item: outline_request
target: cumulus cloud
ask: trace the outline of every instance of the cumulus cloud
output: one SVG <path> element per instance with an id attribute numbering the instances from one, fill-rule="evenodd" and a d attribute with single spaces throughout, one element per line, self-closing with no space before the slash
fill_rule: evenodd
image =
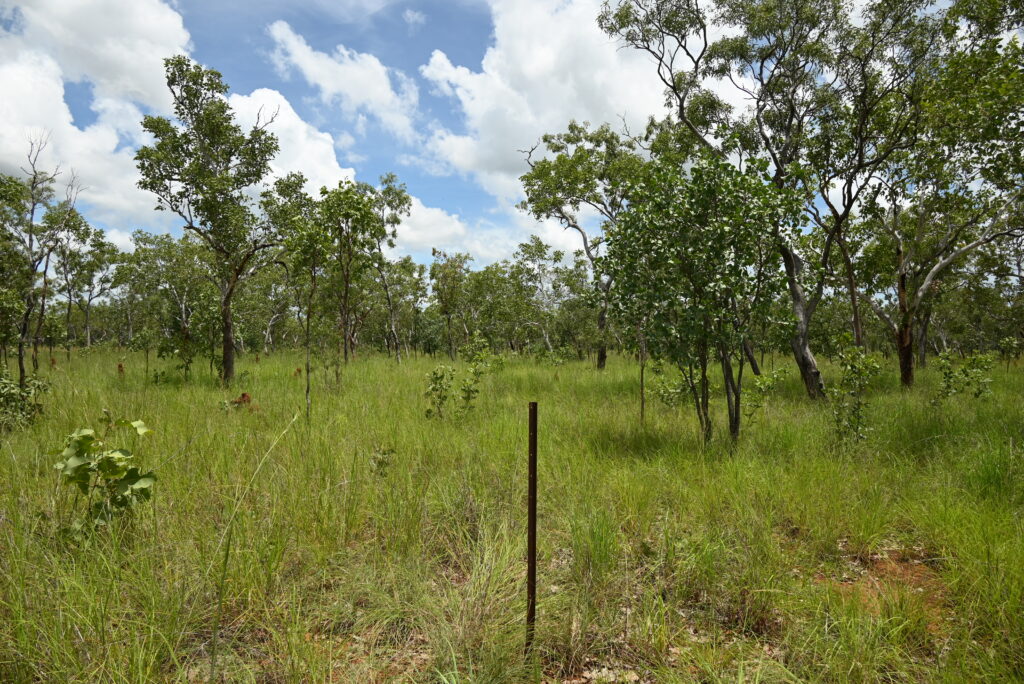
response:
<path id="1" fill-rule="evenodd" d="M 91 207 L 90 217 L 106 223 L 131 221 L 141 226 L 166 225 L 167 216 L 154 214 L 152 197 L 134 187 L 138 177 L 132 148 L 121 143 L 126 140 L 132 141 L 141 139 L 141 112 L 130 103 L 105 99 L 96 101 L 97 122 L 82 129 L 74 125 L 71 113 L 64 101 L 64 89 L 61 69 L 54 59 L 38 52 L 25 50 L 12 55 L 0 43 L 0 92 L 5 93 L 0 104 L 0 171 L 19 175 L 31 139 L 48 138 L 48 144 L 39 162 L 47 168 L 61 167 L 65 170 L 60 179 L 67 182 L 73 168 L 82 185 L 81 200 Z"/>
<path id="2" fill-rule="evenodd" d="M 521 150 L 531 147 L 543 133 L 562 131 L 571 119 L 616 123 L 622 116 L 632 129 L 640 129 L 649 115 L 663 112 L 663 89 L 649 60 L 635 51 L 622 50 L 595 25 L 601 0 L 571 0 L 554 5 L 546 0 L 490 0 L 494 23 L 494 39 L 478 70 L 453 64 L 445 53 L 437 49 L 420 71 L 440 95 L 453 98 L 464 120 L 464 131 L 437 128 L 426 143 L 426 153 L 458 172 L 474 177 L 487 192 L 506 201 L 520 194 L 518 178 L 526 169 Z"/>
<path id="3" fill-rule="evenodd" d="M 275 178 L 294 171 L 302 172 L 307 178 L 307 192 L 316 193 L 321 186 L 333 187 L 342 179 L 354 179 L 355 173 L 353 169 L 340 167 L 335 152 L 336 139 L 328 133 L 318 129 L 301 119 L 286 98 L 276 90 L 262 88 L 254 91 L 249 95 L 233 94 L 229 96 L 229 103 L 235 111 L 237 122 L 245 128 L 253 127 L 258 117 L 263 121 L 274 116 L 268 130 L 277 136 L 280 148 L 279 152 L 271 164 L 271 173 Z"/>
<path id="4" fill-rule="evenodd" d="M 299 72 L 308 84 L 317 89 L 321 102 L 339 106 L 343 114 L 356 123 L 357 131 L 365 127 L 365 118 L 360 124 L 360 117 L 371 116 L 387 131 L 401 140 L 411 142 L 417 138 L 413 123 L 418 105 L 418 90 L 413 80 L 400 71 L 387 67 L 374 55 L 363 53 L 338 45 L 331 54 L 315 50 L 284 21 L 276 21 L 268 27 L 268 32 L 274 42 L 275 47 L 272 58 L 283 78 L 294 70 Z"/>
<path id="5" fill-rule="evenodd" d="M 64 78 L 73 82 L 90 81 L 97 97 L 128 100 L 165 112 L 169 111 L 171 102 L 163 81 L 163 58 L 175 54 L 187 54 L 190 50 L 190 37 L 179 13 L 160 0 L 78 0 L 71 2 L 64 0 L 0 0 L 0 8 L 16 18 L 14 32 L 26 48 L 37 50 L 51 57 L 58 66 Z M 0 34 L 0 38 L 8 40 L 15 36 Z"/>

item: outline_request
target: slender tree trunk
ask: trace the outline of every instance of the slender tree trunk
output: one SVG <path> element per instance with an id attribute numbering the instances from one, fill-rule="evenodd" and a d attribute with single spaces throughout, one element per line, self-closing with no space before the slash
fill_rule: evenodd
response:
<path id="1" fill-rule="evenodd" d="M 897 263 L 897 302 L 900 315 L 899 326 L 896 332 L 896 345 L 900 368 L 901 384 L 906 388 L 912 387 L 914 380 L 914 356 L 913 313 L 910 309 L 908 286 L 908 277 L 904 270 L 905 256 L 901 244 L 897 249 L 896 259 Z"/>
<path id="2" fill-rule="evenodd" d="M 858 299 L 858 293 L 853 265 L 845 240 L 840 233 L 837 240 L 844 263 L 848 296 L 850 302 L 852 317 L 851 321 L 854 343 L 858 347 L 864 348 L 863 328 Z"/>
<path id="3" fill-rule="evenodd" d="M 455 353 L 454 340 L 452 330 L 452 326 L 451 315 L 446 316 L 446 327 L 448 340 L 449 354 L 450 360 L 455 361 Z"/>
<path id="4" fill-rule="evenodd" d="M 235 375 L 235 343 L 232 312 L 232 299 L 234 290 L 233 284 L 225 287 L 221 303 L 222 343 L 222 361 L 221 378 L 224 385 L 230 385 Z"/>
<path id="5" fill-rule="evenodd" d="M 27 378 L 25 353 L 29 341 L 29 333 L 31 322 L 31 316 L 34 309 L 34 298 L 31 293 L 26 299 L 26 308 L 19 327 L 18 350 L 19 387 L 24 388 Z"/>
<path id="6" fill-rule="evenodd" d="M 914 382 L 914 339 L 912 325 L 911 321 L 905 321 L 901 326 L 896 335 L 896 343 L 898 356 L 899 360 L 901 384 L 907 388 L 911 387 Z"/>
<path id="7" fill-rule="evenodd" d="M 734 442 L 739 437 L 741 413 L 740 409 L 742 373 L 743 369 L 743 357 L 740 356 L 738 374 L 734 376 L 731 357 L 727 349 L 720 347 L 719 352 L 722 372 L 725 389 L 730 436 Z"/>
<path id="8" fill-rule="evenodd" d="M 917 363 L 919 368 L 925 368 L 927 363 L 927 343 L 928 331 L 932 314 L 930 308 L 924 316 L 920 324 L 917 336 Z"/>
<path id="9" fill-rule="evenodd" d="M 607 292 L 606 297 L 602 302 L 597 321 L 598 337 L 597 359 L 596 363 L 597 369 L 602 370 L 606 367 L 608 352 L 605 336 L 607 328 L 607 311 L 608 307 L 607 298 Z"/>
<path id="10" fill-rule="evenodd" d="M 745 338 L 743 342 L 743 352 L 747 359 L 751 367 L 751 370 L 755 376 L 760 376 L 761 372 L 759 364 L 755 355 L 753 346 L 749 339 Z M 763 358 L 763 349 L 762 351 L 762 360 Z"/>
<path id="11" fill-rule="evenodd" d="M 84 324 L 86 336 L 86 347 L 90 349 L 92 340 L 91 335 L 91 302 L 86 304 L 84 311 Z"/>
<path id="12" fill-rule="evenodd" d="M 71 294 L 69 290 L 67 303 L 66 316 L 66 359 L 70 364 L 71 356 L 72 328 L 71 322 L 72 304 Z"/>
<path id="13" fill-rule="evenodd" d="M 811 350 L 809 340 L 809 329 L 811 309 L 800 284 L 800 273 L 804 267 L 799 257 L 783 243 L 780 247 L 787 278 L 794 316 L 796 320 L 796 329 L 790 342 L 791 348 L 808 396 L 813 399 L 820 399 L 825 397 L 824 386 L 816 360 Z"/>
<path id="14" fill-rule="evenodd" d="M 646 392 L 645 389 L 645 370 L 647 358 L 647 353 L 646 340 L 642 333 L 639 336 L 640 373 L 640 419 L 642 424 L 645 423 Z M 604 367 L 599 365 L 599 368 Z"/>

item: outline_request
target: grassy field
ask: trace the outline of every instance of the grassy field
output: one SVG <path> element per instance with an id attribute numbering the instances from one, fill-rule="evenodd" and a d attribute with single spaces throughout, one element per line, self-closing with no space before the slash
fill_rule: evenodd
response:
<path id="1" fill-rule="evenodd" d="M 869 393 L 869 439 L 853 446 L 836 442 L 828 407 L 805 401 L 793 371 L 732 449 L 724 436 L 702 451 L 689 406 L 671 409 L 649 400 L 646 426 L 638 422 L 637 366 L 618 357 L 603 374 L 584 363 L 552 366 L 514 360 L 484 381 L 477 408 L 466 417 L 425 418 L 424 375 L 441 360 L 415 359 L 397 368 L 385 358 L 359 359 L 346 368 L 339 386 L 315 370 L 312 421 L 305 421 L 299 354 L 241 360 L 243 377 L 230 394 L 200 370 L 192 382 L 154 385 L 143 376 L 141 357 L 128 356 L 123 379 L 112 351 L 58 362 L 45 414 L 30 428 L 0 438 L 0 682 L 255 681 L 259 682 L 784 681 L 1008 681 L 1024 679 L 1024 407 L 1021 369 L 995 370 L 992 398 L 954 397 L 937 408 L 928 404 L 938 378 L 926 370 L 912 394 L 899 390 L 893 361 Z M 53 467 L 65 439 L 75 428 L 98 425 L 102 408 L 153 427 L 153 435 L 115 437 L 158 475 L 153 498 L 130 523 L 75 547 L 58 534 L 76 500 Z M 540 401 L 539 597 L 536 658 L 524 659 L 526 410 L 528 400 Z M 248 391 L 253 407 L 225 410 L 222 401 Z"/>

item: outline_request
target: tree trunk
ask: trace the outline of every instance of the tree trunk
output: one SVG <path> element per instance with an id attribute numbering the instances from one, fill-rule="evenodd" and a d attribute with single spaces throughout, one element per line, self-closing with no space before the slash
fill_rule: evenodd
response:
<path id="1" fill-rule="evenodd" d="M 847 288 L 852 314 L 852 329 L 855 346 L 864 348 L 863 327 L 860 312 L 858 298 L 858 293 L 853 265 L 846 243 L 841 234 L 838 237 L 838 242 L 843 259 L 846 273 Z"/>
<path id="2" fill-rule="evenodd" d="M 753 346 L 749 339 L 744 339 L 743 346 L 743 352 L 747 359 L 751 367 L 751 370 L 755 376 L 760 376 L 761 374 L 760 366 L 754 352 Z M 762 360 L 763 358 L 763 350 L 762 352 Z"/>
<path id="3" fill-rule="evenodd" d="M 222 340 L 222 359 L 221 378 L 224 385 L 228 385 L 233 381 L 235 374 L 235 344 L 232 313 L 232 301 L 233 289 L 229 287 L 223 294 L 221 304 Z"/>
<path id="4" fill-rule="evenodd" d="M 811 399 L 825 398 L 824 387 L 816 360 L 810 348 L 809 337 L 810 314 L 813 313 L 800 284 L 800 274 L 803 269 L 803 265 L 798 255 L 788 248 L 785 244 L 781 244 L 780 249 L 787 277 L 793 311 L 797 323 L 796 331 L 791 341 L 791 348 L 807 393 Z"/>
<path id="5" fill-rule="evenodd" d="M 932 313 L 929 309 L 921 322 L 917 337 L 918 356 L 917 361 L 918 367 L 925 368 L 927 361 L 927 334 Z"/>
<path id="6" fill-rule="evenodd" d="M 598 345 L 596 366 L 598 370 L 603 370 L 606 366 L 608 352 L 605 337 L 607 326 L 607 300 L 602 305 L 598 315 L 597 325 L 599 340 Z"/>
<path id="7" fill-rule="evenodd" d="M 84 324 L 86 336 L 86 348 L 91 347 L 91 305 L 87 304 L 84 311 Z"/>
<path id="8" fill-rule="evenodd" d="M 896 343 L 899 361 L 900 369 L 901 384 L 907 388 L 912 387 L 914 380 L 914 341 L 912 321 L 906 320 L 896 334 Z"/>
<path id="9" fill-rule="evenodd" d="M 804 384 L 809 397 L 815 399 L 823 398 L 825 394 L 820 372 L 808 342 L 806 331 L 802 332 L 798 331 L 791 339 L 791 347 Z"/>
<path id="10" fill-rule="evenodd" d="M 740 421 L 741 415 L 740 411 L 741 387 L 743 364 L 742 355 L 740 358 L 738 375 L 734 375 L 729 352 L 724 347 L 719 350 L 721 367 L 726 395 L 727 410 L 728 416 L 730 437 L 734 441 L 738 440 L 740 429 Z"/>

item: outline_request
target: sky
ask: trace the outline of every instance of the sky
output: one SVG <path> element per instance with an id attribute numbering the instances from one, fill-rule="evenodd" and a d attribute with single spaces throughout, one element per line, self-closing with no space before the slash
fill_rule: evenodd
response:
<path id="1" fill-rule="evenodd" d="M 47 137 L 43 162 L 80 181 L 79 209 L 117 245 L 128 250 L 132 230 L 181 234 L 181 219 L 154 210 L 155 198 L 136 187 L 135 150 L 149 141 L 140 124 L 144 114 L 170 115 L 170 98 L 164 81 L 163 58 L 180 53 L 221 72 L 230 87 L 229 100 L 239 122 L 250 127 L 259 113 L 277 113 L 271 129 L 278 136 L 281 149 L 271 168 L 275 176 L 298 170 L 308 178 L 310 193 L 351 178 L 373 183 L 385 172 L 395 172 L 413 197 L 412 214 L 399 226 L 397 252 L 427 263 L 432 248 L 471 253 L 478 266 L 508 256 L 533 233 L 560 249 L 578 250 L 578 236 L 553 222 L 539 223 L 515 207 L 523 195 L 518 178 L 527 170 L 523 151 L 533 146 L 544 133 L 563 131 L 570 120 L 622 124 L 639 131 L 650 115 L 663 115 L 664 95 L 650 60 L 639 52 L 622 48 L 596 27 L 601 0 L 247 0 L 0 0 L 0 172 L 20 174 L 31 138 Z"/>

